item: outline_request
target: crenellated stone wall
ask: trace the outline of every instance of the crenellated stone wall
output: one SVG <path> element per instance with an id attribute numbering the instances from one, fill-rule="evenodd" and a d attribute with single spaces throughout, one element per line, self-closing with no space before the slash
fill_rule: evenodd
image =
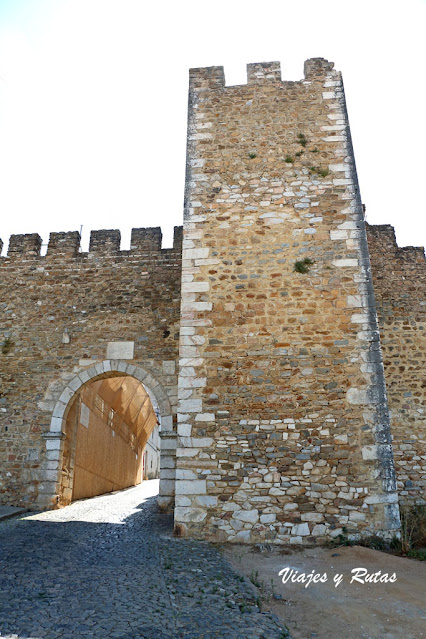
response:
<path id="1" fill-rule="evenodd" d="M 183 237 L 177 471 L 175 520 L 178 532 L 212 539 L 247 542 L 308 543 L 340 534 L 344 529 L 351 537 L 374 533 L 392 536 L 399 525 L 397 499 L 383 371 L 361 201 L 358 188 L 341 76 L 327 60 L 316 59 L 305 62 L 305 78 L 299 82 L 282 82 L 278 62 L 248 65 L 248 85 L 226 87 L 221 66 L 190 71 L 187 186 Z"/>
<path id="2" fill-rule="evenodd" d="M 398 248 L 393 227 L 387 225 L 367 226 L 367 231 L 383 354 L 387 392 L 391 417 L 391 426 L 398 491 L 401 505 L 417 505 L 426 503 L 426 334 L 426 261 L 423 247 Z"/>
<path id="3" fill-rule="evenodd" d="M 0 356 L 1 360 L 0 421 L 0 497 L 3 504 L 44 507 L 62 503 L 60 473 L 66 426 L 67 411 L 75 393 L 86 383 L 105 376 L 135 375 L 152 393 L 162 423 L 163 447 L 169 451 L 162 456 L 162 489 L 165 503 L 170 503 L 174 494 L 174 463 L 178 350 L 182 228 L 176 227 L 173 249 L 161 249 L 161 229 L 133 229 L 130 251 L 120 251 L 120 232 L 115 230 L 92 231 L 88 254 L 79 251 L 80 238 L 78 233 L 51 233 L 46 256 L 40 256 L 41 239 L 37 234 L 11 236 L 8 256 L 0 258 Z"/>

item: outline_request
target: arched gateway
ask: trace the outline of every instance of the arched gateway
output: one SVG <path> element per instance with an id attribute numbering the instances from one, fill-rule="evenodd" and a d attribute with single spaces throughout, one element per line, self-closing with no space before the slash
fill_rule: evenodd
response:
<path id="1" fill-rule="evenodd" d="M 105 379 L 130 377 L 140 383 L 143 389 L 140 393 L 146 393 L 150 408 L 157 418 L 148 420 L 146 431 L 142 431 L 139 443 L 145 445 L 156 423 L 160 425 L 161 444 L 159 505 L 165 509 L 172 509 L 174 501 L 174 488 L 176 445 L 176 435 L 173 431 L 173 422 L 171 405 L 165 389 L 152 373 L 138 365 L 130 364 L 124 361 L 105 360 L 83 370 L 73 377 L 63 388 L 53 410 L 49 431 L 44 435 L 46 447 L 46 458 L 41 471 L 43 483 L 39 495 L 39 506 L 43 508 L 66 505 L 71 502 L 74 476 L 77 433 L 75 421 L 71 416 L 75 412 L 76 400 L 96 382 Z M 107 492 L 101 488 L 99 492 Z M 95 488 L 93 494 L 97 493 Z"/>

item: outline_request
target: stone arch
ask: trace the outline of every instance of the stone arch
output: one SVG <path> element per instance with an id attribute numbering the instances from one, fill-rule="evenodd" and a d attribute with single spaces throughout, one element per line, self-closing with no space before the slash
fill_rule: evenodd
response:
<path id="1" fill-rule="evenodd" d="M 46 460 L 43 467 L 39 492 L 38 504 L 42 509 L 58 507 L 61 487 L 61 464 L 63 456 L 63 446 L 65 435 L 65 424 L 68 413 L 77 394 L 86 384 L 103 378 L 121 376 L 130 376 L 142 383 L 151 400 L 161 426 L 160 491 L 158 499 L 160 507 L 164 510 L 172 510 L 174 505 L 174 489 L 176 449 L 176 434 L 173 430 L 173 418 L 171 404 L 166 391 L 157 378 L 148 370 L 137 364 L 131 364 L 125 361 L 117 360 L 106 360 L 83 369 L 62 386 L 53 411 L 48 432 L 43 435 L 46 442 Z"/>

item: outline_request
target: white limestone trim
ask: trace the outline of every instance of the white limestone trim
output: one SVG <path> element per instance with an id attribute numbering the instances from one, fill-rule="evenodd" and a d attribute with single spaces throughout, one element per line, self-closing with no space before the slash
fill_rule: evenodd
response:
<path id="1" fill-rule="evenodd" d="M 70 402 L 76 393 L 86 384 L 99 378 L 112 377 L 116 373 L 133 377 L 142 383 L 151 399 L 154 409 L 158 409 L 160 420 L 165 430 L 171 430 L 172 412 L 169 399 L 165 390 L 159 381 L 155 378 L 153 374 L 139 365 L 131 364 L 125 361 L 119 360 L 105 360 L 83 370 L 65 384 L 54 407 L 53 414 L 51 420 L 49 432 L 56 434 L 62 430 L 63 422 L 65 416 Z"/>

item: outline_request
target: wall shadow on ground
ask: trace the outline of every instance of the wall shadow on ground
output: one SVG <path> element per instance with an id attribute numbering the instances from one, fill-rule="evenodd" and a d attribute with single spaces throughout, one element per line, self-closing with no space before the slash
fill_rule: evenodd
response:
<path id="1" fill-rule="evenodd" d="M 172 534 L 173 516 L 158 513 L 156 500 L 155 495 L 143 501 L 134 512 L 120 522 L 42 521 L 30 517 L 3 523 L 0 527 L 0 635 L 9 639 L 106 639 L 239 639 L 243 637 L 267 637 L 271 639 L 282 639 L 285 635 L 277 618 L 268 613 L 262 613 L 257 603 L 258 592 L 251 583 L 235 572 L 216 547 L 202 541 L 174 538 Z M 75 516 L 87 513 L 90 518 L 108 516 L 108 500 L 103 510 L 92 506 L 89 499 L 86 510 L 84 500 L 80 510 L 75 509 Z M 45 518 L 60 516 L 65 510 L 41 514 Z M 111 518 L 118 517 L 110 505 Z"/>
<path id="2" fill-rule="evenodd" d="M 160 639 L 174 637 L 167 629 L 167 617 L 173 618 L 173 610 L 168 599 L 164 595 L 165 588 L 158 545 L 159 535 L 172 533 L 172 516 L 156 514 L 156 496 L 141 503 L 137 511 L 119 523 L 98 523 L 79 521 L 57 522 L 23 518 L 0 528 L 0 631 L 3 636 L 12 634 L 20 639 L 50 637 L 80 637 L 115 636 L 129 639 L 154 636 Z"/>

